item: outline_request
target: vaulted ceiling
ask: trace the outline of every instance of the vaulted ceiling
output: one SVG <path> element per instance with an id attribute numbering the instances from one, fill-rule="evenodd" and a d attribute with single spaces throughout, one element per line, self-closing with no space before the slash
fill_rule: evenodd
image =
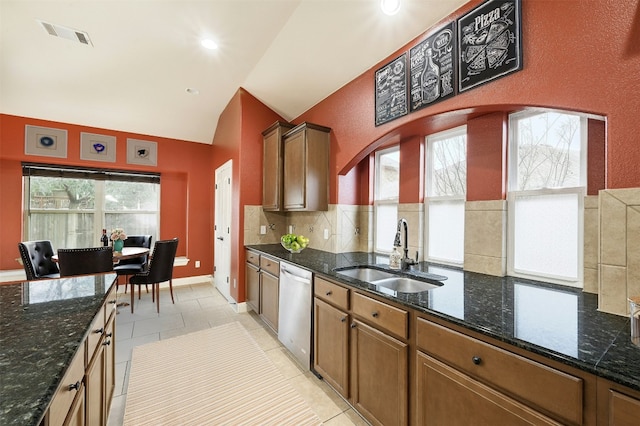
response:
<path id="1" fill-rule="evenodd" d="M 468 0 L 402 0 L 402 7 L 396 15 L 388 16 L 381 13 L 379 0 L 108 0 L 0 0 L 0 113 L 203 143 L 211 145 L 220 113 L 240 86 L 288 120 L 293 119 L 427 30 Z M 67 28 L 87 34 L 90 44 L 50 35 L 40 21 Z M 199 43 L 204 36 L 216 40 L 217 50 L 206 50 Z"/>

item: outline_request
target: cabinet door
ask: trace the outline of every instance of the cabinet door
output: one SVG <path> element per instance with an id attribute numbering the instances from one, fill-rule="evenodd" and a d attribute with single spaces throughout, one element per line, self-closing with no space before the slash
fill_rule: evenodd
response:
<path id="1" fill-rule="evenodd" d="M 65 426 L 85 426 L 85 403 L 84 388 L 85 387 L 81 386 L 78 393 L 75 398 L 67 416 L 64 423 Z"/>
<path id="2" fill-rule="evenodd" d="M 323 378 L 329 384 L 344 397 L 348 399 L 348 369 L 349 327 L 348 314 L 335 308 L 315 297 L 314 322 L 314 368 Z"/>
<path id="3" fill-rule="evenodd" d="M 522 404 L 446 365 L 418 351 L 417 358 L 417 370 L 416 418 L 418 425 L 431 425 L 466 426 L 470 424 L 491 426 L 496 425 L 556 425 L 560 424 Z"/>
<path id="4" fill-rule="evenodd" d="M 279 283 L 278 279 L 270 274 L 261 271 L 260 276 L 260 286 L 261 290 L 260 305 L 260 314 L 264 322 L 272 328 L 276 333 L 278 330 L 278 314 L 279 292 Z"/>
<path id="5" fill-rule="evenodd" d="M 304 209 L 306 206 L 305 200 L 306 196 L 305 192 L 306 188 L 306 131 L 301 131 L 285 139 L 284 146 L 284 209 Z"/>
<path id="6" fill-rule="evenodd" d="M 406 425 L 408 421 L 408 345 L 387 335 L 382 332 L 354 319 L 351 325 L 351 386 L 352 404 L 358 411 L 374 425 Z"/>
<path id="7" fill-rule="evenodd" d="M 111 403 L 115 387 L 115 345 L 116 340 L 115 331 L 115 320 L 116 316 L 114 312 L 109 319 L 105 328 L 105 338 L 103 342 L 105 353 L 105 422 L 106 422 L 111 405 Z"/>
<path id="8" fill-rule="evenodd" d="M 263 137 L 263 210 L 276 211 L 281 209 L 282 195 L 281 196 L 282 186 L 282 162 L 281 139 L 281 131 L 277 128 Z"/>
<path id="9" fill-rule="evenodd" d="M 101 425 L 105 424 L 105 382 L 106 348 L 103 344 L 102 340 L 97 350 L 86 371 L 85 379 L 86 387 L 86 425 Z"/>
<path id="10" fill-rule="evenodd" d="M 260 314 L 260 308 L 259 310 L 260 300 L 260 283 L 259 268 L 255 266 L 250 263 L 246 263 L 245 270 L 246 296 L 246 301 L 249 307 L 250 307 L 258 314 Z"/>

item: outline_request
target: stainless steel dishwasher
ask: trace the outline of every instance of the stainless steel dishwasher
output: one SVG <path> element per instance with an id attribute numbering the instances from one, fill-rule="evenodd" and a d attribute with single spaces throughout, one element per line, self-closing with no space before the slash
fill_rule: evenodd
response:
<path id="1" fill-rule="evenodd" d="M 311 350 L 311 326 L 312 304 L 312 272 L 285 262 L 280 261 L 279 292 L 278 338 L 306 370 L 310 370 Z"/>

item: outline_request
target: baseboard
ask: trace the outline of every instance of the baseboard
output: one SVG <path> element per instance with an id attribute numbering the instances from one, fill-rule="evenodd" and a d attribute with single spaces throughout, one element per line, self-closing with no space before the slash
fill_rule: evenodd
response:
<path id="1" fill-rule="evenodd" d="M 17 281 L 26 281 L 26 275 L 24 269 L 17 269 L 13 270 L 0 270 L 0 283 L 10 282 Z"/>

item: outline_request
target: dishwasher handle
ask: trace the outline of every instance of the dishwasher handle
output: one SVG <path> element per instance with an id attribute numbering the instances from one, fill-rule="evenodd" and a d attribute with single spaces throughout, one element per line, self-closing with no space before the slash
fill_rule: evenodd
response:
<path id="1" fill-rule="evenodd" d="M 285 275 L 289 278 L 296 281 L 306 284 L 310 284 L 312 279 L 308 278 L 299 276 L 292 273 L 286 269 L 285 268 L 281 268 L 281 273 Z"/>

